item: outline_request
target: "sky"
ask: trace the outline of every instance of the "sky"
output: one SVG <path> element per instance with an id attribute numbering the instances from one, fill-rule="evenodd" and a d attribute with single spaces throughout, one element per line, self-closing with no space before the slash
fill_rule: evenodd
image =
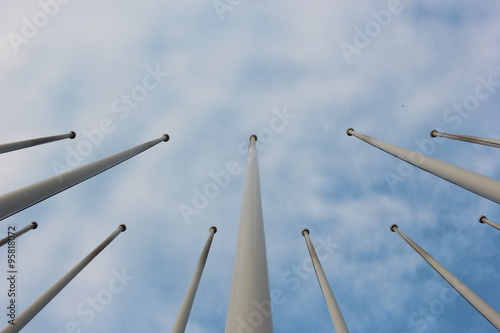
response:
<path id="1" fill-rule="evenodd" d="M 500 139 L 500 6 L 495 2 L 445 1 L 274 1 L 222 0 L 156 1 L 4 0 L 0 6 L 0 142 L 4 143 L 76 131 L 76 138 L 0 155 L 1 193 L 6 193 L 169 133 L 170 138 L 122 164 L 0 222 L 0 237 L 6 236 L 9 225 L 19 229 L 36 220 L 40 226 L 16 240 L 18 314 L 89 253 L 122 223 L 128 227 L 28 324 L 22 332 L 170 332 L 212 224 L 218 228 L 198 290 L 186 332 L 207 333 L 224 331 L 237 236 L 249 135 L 257 134 L 263 209 L 275 332 L 333 332 L 333 327 L 309 259 L 301 229 L 308 228 L 350 332 L 432 333 L 497 331 L 396 234 L 388 229 L 393 223 L 493 307 L 500 311 L 500 232 L 476 221 L 481 214 L 500 224 L 499 205 L 413 167 L 345 133 L 348 128 L 500 180 L 500 154 L 495 148 L 429 137 L 430 130 Z M 5 278 L 0 279 L 0 307 L 6 312 L 8 284 Z M 0 275 L 6 277 L 7 249 L 0 249 Z M 1 328 L 7 324 L 7 313 L 1 313 Z"/>

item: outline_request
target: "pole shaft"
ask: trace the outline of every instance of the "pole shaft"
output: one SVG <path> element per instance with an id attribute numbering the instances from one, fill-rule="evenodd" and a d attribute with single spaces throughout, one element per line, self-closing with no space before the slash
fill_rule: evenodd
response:
<path id="1" fill-rule="evenodd" d="M 14 234 L 14 239 L 16 239 L 30 230 L 35 229 L 37 228 L 38 224 L 34 221 L 28 225 L 23 228 Z M 9 236 L 6 237 L 0 240 L 0 247 L 8 243 L 9 239 Z"/>
<path id="2" fill-rule="evenodd" d="M 64 134 L 44 137 L 21 141 L 3 144 L 0 144 L 0 154 L 26 148 L 52 142 L 70 138 L 71 139 L 76 138 L 76 133 L 72 131 L 71 132 Z"/>
<path id="3" fill-rule="evenodd" d="M 480 216 L 478 220 L 479 220 L 480 223 L 485 223 L 499 230 L 500 230 L 500 225 L 497 224 L 492 221 L 491 221 L 485 216 Z"/>
<path id="4" fill-rule="evenodd" d="M 309 230 L 304 229 L 302 233 L 305 239 L 310 255 L 317 277 L 319 283 L 333 323 L 334 328 L 336 333 L 349 333 L 348 329 L 339 307 L 335 298 L 332 290 L 313 245 L 310 239 L 309 234 Z"/>
<path id="5" fill-rule="evenodd" d="M 123 151 L 76 168 L 19 189 L 0 196 L 0 221 L 65 190 L 109 169 L 163 141 L 168 141 L 168 135 L 165 135 L 160 138 L 144 143 Z"/>
<path id="6" fill-rule="evenodd" d="M 461 135 L 446 133 L 439 132 L 436 130 L 432 130 L 430 133 L 431 137 L 442 137 L 467 142 L 484 145 L 493 147 L 500 148 L 500 140 L 487 138 L 477 137 L 473 136 Z"/>
<path id="7" fill-rule="evenodd" d="M 415 251 L 431 265 L 433 269 L 437 272 L 460 294 L 483 316 L 495 327 L 500 330 L 500 314 L 481 298 L 471 290 L 456 277 L 445 268 L 417 244 L 402 232 L 398 229 L 397 225 L 393 225 L 390 229 L 401 236 Z"/>
<path id="8" fill-rule="evenodd" d="M 500 203 L 500 181 L 471 171 L 437 159 L 394 145 L 385 142 L 356 132 L 352 129 L 348 129 L 347 133 L 356 137 L 394 156 L 421 169 L 437 176 L 494 202 Z"/>
<path id="9" fill-rule="evenodd" d="M 188 287 L 187 291 L 183 300 L 177 317 L 172 330 L 172 333 L 184 333 L 188 322 L 189 317 L 194 301 L 199 284 L 207 259 L 214 235 L 217 230 L 215 227 L 211 227 L 209 231 L 209 235 L 201 254 L 199 259 L 192 279 Z"/>
<path id="10" fill-rule="evenodd" d="M 82 270 L 108 245 L 122 232 L 126 229 L 125 225 L 120 225 L 114 232 L 92 251 L 66 274 L 51 287 L 34 302 L 19 315 L 18 315 L 14 321 L 15 325 L 8 324 L 0 333 L 17 333 L 29 323 L 53 298 Z"/>

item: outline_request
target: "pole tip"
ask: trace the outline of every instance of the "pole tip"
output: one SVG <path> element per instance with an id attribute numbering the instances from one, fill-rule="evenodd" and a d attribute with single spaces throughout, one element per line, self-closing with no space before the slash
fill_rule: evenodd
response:
<path id="1" fill-rule="evenodd" d="M 430 134 L 431 137 L 436 137 L 436 134 L 434 134 L 438 131 L 434 129 L 432 129 L 429 134 Z"/>
<path id="2" fill-rule="evenodd" d="M 34 221 L 30 223 L 32 229 L 36 229 L 38 227 L 38 223 L 35 221 Z"/>
<path id="3" fill-rule="evenodd" d="M 166 142 L 170 140 L 170 136 L 167 134 L 163 134 L 163 139 L 164 137 L 163 142 Z"/>
<path id="4" fill-rule="evenodd" d="M 252 138 L 256 141 L 258 140 L 257 135 L 253 134 L 252 134 L 249 139 L 251 142 Z"/>
<path id="5" fill-rule="evenodd" d="M 214 231 L 214 235 L 217 231 L 217 228 L 215 226 L 211 226 L 209 229 L 209 231 L 213 231 L 212 230 Z"/>
<path id="6" fill-rule="evenodd" d="M 397 224 L 393 224 L 390 226 L 390 230 L 393 232 L 395 232 L 395 229 L 398 229 L 398 225 Z"/>
<path id="7" fill-rule="evenodd" d="M 308 231 L 310 230 L 306 228 L 304 229 L 303 229 L 301 233 L 302 233 L 302 234 L 304 237 L 307 232 L 307 234 L 311 233 Z"/>
<path id="8" fill-rule="evenodd" d="M 69 134 L 71 135 L 70 138 L 71 139 L 77 138 L 76 137 L 76 132 L 74 131 L 70 131 Z"/>
<path id="9" fill-rule="evenodd" d="M 487 217 L 483 215 L 479 217 L 478 220 L 480 223 L 485 223 L 484 219 L 487 219 Z"/>
<path id="10" fill-rule="evenodd" d="M 121 232 L 124 232 L 127 228 L 125 224 L 120 224 L 119 228 L 121 228 Z"/>
<path id="11" fill-rule="evenodd" d="M 348 128 L 346 132 L 346 133 L 348 136 L 352 136 L 353 134 L 351 133 L 355 131 L 354 130 L 353 128 Z"/>

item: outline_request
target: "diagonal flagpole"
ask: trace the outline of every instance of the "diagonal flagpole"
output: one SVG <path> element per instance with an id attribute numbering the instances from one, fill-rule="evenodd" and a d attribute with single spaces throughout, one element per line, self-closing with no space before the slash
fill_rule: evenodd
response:
<path id="1" fill-rule="evenodd" d="M 247 163 L 247 168 L 243 193 L 236 254 L 235 258 L 225 332 L 230 333 L 250 332 L 255 333 L 273 333 L 270 292 L 265 239 L 260 189 L 260 181 L 256 147 L 257 136 L 251 135 L 250 140 Z"/>
<path id="2" fill-rule="evenodd" d="M 199 259 L 192 279 L 188 287 L 188 289 L 183 300 L 177 317 L 171 332 L 174 333 L 184 333 L 186 328 L 190 313 L 193 305 L 197 290 L 206 262 L 212 242 L 214 235 L 217 231 L 217 227 L 213 226 L 209 230 L 209 235 L 201 254 Z"/>
<path id="3" fill-rule="evenodd" d="M 76 137 L 76 133 L 73 131 L 65 134 L 44 137 L 33 139 L 20 141 L 9 143 L 4 144 L 0 144 L 0 154 L 31 147 L 65 139 L 70 138 L 68 139 L 73 139 Z"/>
<path id="4" fill-rule="evenodd" d="M 310 255 L 317 277 L 321 289 L 331 317 L 334 328 L 336 333 L 349 333 L 348 329 L 341 312 L 339 307 L 337 303 L 328 280 L 309 236 L 309 229 L 303 229 L 302 234 L 305 238 L 306 242 Z"/>
<path id="5" fill-rule="evenodd" d="M 464 284 L 424 250 L 410 238 L 400 231 L 397 225 L 393 224 L 390 228 L 391 231 L 395 232 L 405 240 L 423 259 L 427 261 L 430 266 L 438 273 L 461 295 L 486 319 L 500 331 L 500 314 L 487 303 Z"/>
<path id="6" fill-rule="evenodd" d="M 500 140 L 487 138 L 477 137 L 473 136 L 461 135 L 447 133 L 443 133 L 436 130 L 431 130 L 430 132 L 430 136 L 433 137 L 442 137 L 467 142 L 484 145 L 493 147 L 500 148 Z"/>
<path id="7" fill-rule="evenodd" d="M 20 314 L 15 318 L 12 324 L 8 323 L 0 333 L 17 333 L 27 325 L 51 300 L 74 278 L 108 245 L 122 232 L 126 231 L 126 226 L 122 223 L 115 231 L 100 244 L 59 280 Z"/>
<path id="8" fill-rule="evenodd" d="M 162 137 L 147 142 L 115 154 L 103 158 L 60 174 L 2 195 L 0 197 L 0 221 L 46 199 L 88 179 L 109 169 L 152 147 L 161 142 L 169 140 L 169 136 L 165 133 Z"/>
<path id="9" fill-rule="evenodd" d="M 500 230 L 500 225 L 495 223 L 494 222 L 489 220 L 486 216 L 483 215 L 479 217 L 478 220 L 481 223 L 485 223 L 499 230 Z"/>
<path id="10" fill-rule="evenodd" d="M 496 203 L 500 203 L 500 181 L 474 172 L 434 158 L 394 145 L 385 142 L 354 131 L 354 129 L 350 128 L 347 131 L 347 135 L 356 137 L 396 157 L 421 169 L 435 175 Z"/>
<path id="11" fill-rule="evenodd" d="M 30 223 L 30 224 L 18 231 L 12 236 L 8 236 L 0 240 L 0 247 L 1 247 L 9 242 L 9 240 L 13 239 L 16 240 L 16 239 L 30 230 L 35 229 L 38 227 L 38 223 L 35 221 L 34 221 Z"/>

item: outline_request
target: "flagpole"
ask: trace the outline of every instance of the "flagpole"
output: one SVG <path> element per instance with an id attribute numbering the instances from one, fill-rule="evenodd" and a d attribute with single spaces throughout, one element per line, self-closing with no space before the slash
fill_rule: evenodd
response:
<path id="1" fill-rule="evenodd" d="M 247 332 L 258 333 L 273 333 L 270 291 L 263 218 L 260 188 L 260 180 L 256 147 L 257 136 L 252 135 L 250 139 L 247 162 L 247 167 L 243 192 L 236 253 L 234 264 L 229 303 L 225 331 L 227 333 Z"/>
<path id="2" fill-rule="evenodd" d="M 390 226 L 390 230 L 397 233 L 420 255 L 431 265 L 433 269 L 437 272 L 459 293 L 482 315 L 494 326 L 500 331 L 500 314 L 481 298 L 471 290 L 457 278 L 440 264 L 440 263 L 431 256 L 417 244 L 402 232 L 401 232 L 396 224 Z"/>
<path id="3" fill-rule="evenodd" d="M 217 227 L 213 226 L 209 229 L 209 235 L 201 254 L 199 259 L 192 279 L 188 287 L 187 291 L 183 300 L 177 317 L 171 332 L 174 333 L 184 333 L 186 328 L 189 317 L 199 284 L 206 262 L 212 242 L 214 235 L 217 231 Z"/>
<path id="4" fill-rule="evenodd" d="M 0 240 L 0 247 L 1 247 L 6 244 L 11 240 L 15 240 L 30 230 L 35 229 L 38 227 L 38 223 L 34 221 L 33 221 L 22 229 L 15 233 L 11 236 L 8 235 L 8 236 Z"/>
<path id="5" fill-rule="evenodd" d="M 334 327 L 336 333 L 349 333 L 348 329 L 341 312 L 339 307 L 337 303 L 323 268 L 312 243 L 309 236 L 309 229 L 305 229 L 301 232 L 305 239 L 310 255 L 317 277 L 321 289 L 330 314 L 331 319 L 333 323 Z"/>
<path id="6" fill-rule="evenodd" d="M 44 137 L 21 141 L 3 144 L 0 144 L 0 154 L 31 147 L 65 139 L 70 138 L 68 139 L 73 139 L 76 137 L 76 133 L 72 130 L 71 132 L 64 134 Z"/>
<path id="7" fill-rule="evenodd" d="M 445 133 L 440 132 L 434 129 L 430 131 L 430 136 L 433 137 L 441 137 L 473 143 L 478 144 L 500 148 L 500 140 L 488 138 L 477 137 L 473 136 L 461 135 Z"/>
<path id="8" fill-rule="evenodd" d="M 23 210 L 65 190 L 109 169 L 163 141 L 169 141 L 169 136 L 165 133 L 162 137 L 147 142 L 87 164 L 46 179 L 0 196 L 0 221 Z"/>
<path id="9" fill-rule="evenodd" d="M 480 223 L 484 223 L 488 224 L 493 227 L 499 230 L 500 230 L 500 225 L 497 224 L 487 219 L 487 217 L 483 215 L 478 218 L 478 220 Z"/>
<path id="10" fill-rule="evenodd" d="M 500 203 L 500 181 L 471 171 L 437 159 L 388 143 L 354 131 L 354 129 L 350 128 L 346 131 L 349 136 L 354 136 L 394 156 L 421 169 L 457 185 L 474 193 L 497 203 Z"/>
<path id="11" fill-rule="evenodd" d="M 108 245 L 122 232 L 126 231 L 126 226 L 122 223 L 114 232 L 67 273 L 19 315 L 15 319 L 13 324 L 7 324 L 0 333 L 17 333 L 27 325 L 51 300 L 81 271 Z"/>

